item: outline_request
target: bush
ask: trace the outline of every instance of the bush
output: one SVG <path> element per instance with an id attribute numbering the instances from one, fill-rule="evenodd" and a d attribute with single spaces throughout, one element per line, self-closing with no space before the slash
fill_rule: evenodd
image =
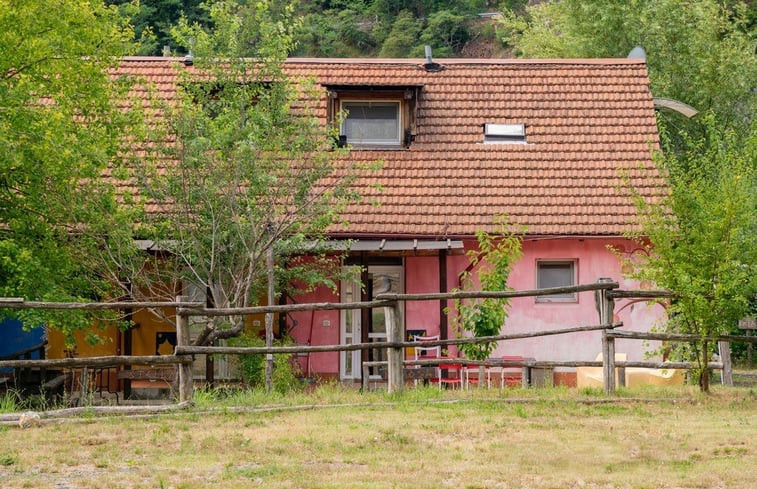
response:
<path id="1" fill-rule="evenodd" d="M 294 355 L 290 354 L 274 354 L 273 387 L 276 392 L 286 393 L 299 388 L 301 384 L 298 378 L 301 373 L 297 365 L 293 360 Z M 238 355 L 236 361 L 241 377 L 249 387 L 260 387 L 265 386 L 265 355 L 258 354 Z M 230 346 L 249 347 L 265 347 L 265 341 L 258 336 L 245 333 L 239 337 L 229 340 Z M 275 341 L 274 346 L 283 346 L 292 345 L 293 341 L 288 338 Z"/>

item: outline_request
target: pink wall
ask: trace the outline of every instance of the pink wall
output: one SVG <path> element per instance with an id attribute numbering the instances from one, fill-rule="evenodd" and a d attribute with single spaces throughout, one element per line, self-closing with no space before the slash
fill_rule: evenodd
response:
<path id="1" fill-rule="evenodd" d="M 577 264 L 577 280 L 579 284 L 594 283 L 599 277 L 608 277 L 619 282 L 622 288 L 637 288 L 636 284 L 622 277 L 618 259 L 606 246 L 612 245 L 630 252 L 636 248 L 632 242 L 622 239 L 598 239 L 552 238 L 548 239 L 528 239 L 523 242 L 523 258 L 515 265 L 508 285 L 517 290 L 536 288 L 536 263 L 538 259 L 575 260 Z M 599 324 L 592 291 L 579 294 L 576 302 L 539 303 L 532 297 L 514 299 L 502 334 Z M 598 331 L 585 333 L 518 340 L 499 345 L 492 356 L 517 355 L 544 360 L 593 360 L 601 350 L 601 335 Z M 317 311 L 292 314 L 297 323 L 291 330 L 291 334 L 298 343 L 316 345 L 339 344 L 339 311 Z M 405 262 L 405 292 L 410 293 L 439 292 L 438 257 L 406 257 Z M 647 330 L 663 316 L 663 309 L 658 305 L 652 306 L 642 303 L 627 305 L 628 301 L 617 301 L 615 309 L 624 325 L 623 330 Z M 440 321 L 439 303 L 435 301 L 409 302 L 405 305 L 406 329 L 426 329 L 428 334 L 438 334 Z M 317 353 L 310 357 L 309 373 L 334 374 L 339 372 L 339 353 Z M 458 275 L 470 264 L 466 255 L 447 256 L 447 282 L 450 289 L 458 286 Z M 654 343 L 646 349 L 641 341 L 618 340 L 615 351 L 627 353 L 629 360 L 643 360 L 645 351 L 657 347 Z M 340 296 L 325 287 L 298 297 L 296 302 L 337 302 Z M 300 361 L 303 372 L 308 372 L 308 358 L 303 356 Z M 474 241 L 465 242 L 466 250 L 476 245 Z M 456 334 L 451 330 L 450 338 Z"/>
<path id="2" fill-rule="evenodd" d="M 592 283 L 604 276 L 619 282 L 621 288 L 639 288 L 635 282 L 623 278 L 618 258 L 608 249 L 608 245 L 630 252 L 637 247 L 632 242 L 622 239 L 535 239 L 523 241 L 523 257 L 515 267 L 508 284 L 516 290 L 536 288 L 536 262 L 540 259 L 565 260 L 577 260 L 577 283 L 582 284 Z M 510 333 L 556 329 L 564 327 L 599 324 L 593 292 L 579 292 L 577 302 L 538 303 L 533 297 L 513 299 L 504 331 Z M 519 340 L 500 345 L 493 355 L 509 354 L 535 358 L 539 360 L 593 360 L 601 350 L 601 332 L 581 333 Z M 662 316 L 663 308 L 642 303 L 623 308 L 628 301 L 623 300 L 616 303 L 616 313 L 620 311 L 618 319 L 624 322 L 624 330 L 648 330 Z M 628 354 L 629 360 L 643 360 L 645 349 L 640 341 L 621 340 L 616 343 L 616 351 Z"/>

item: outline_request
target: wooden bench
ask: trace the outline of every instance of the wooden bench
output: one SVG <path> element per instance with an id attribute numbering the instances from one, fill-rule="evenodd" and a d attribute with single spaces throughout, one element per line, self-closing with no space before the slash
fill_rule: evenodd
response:
<path id="1" fill-rule="evenodd" d="M 161 367 L 157 368 L 149 368 L 125 370 L 120 370 L 117 375 L 118 380 L 130 380 L 132 388 L 148 388 L 159 389 L 164 388 L 175 389 L 178 380 L 177 375 L 177 369 L 174 367 Z"/>

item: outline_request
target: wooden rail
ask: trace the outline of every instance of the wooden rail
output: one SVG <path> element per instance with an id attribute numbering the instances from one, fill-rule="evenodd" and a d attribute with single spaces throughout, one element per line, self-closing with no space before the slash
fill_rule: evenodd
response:
<path id="1" fill-rule="evenodd" d="M 275 305 L 221 309 L 207 308 L 204 303 L 190 301 L 184 296 L 178 296 L 174 302 L 142 302 L 132 301 L 93 303 L 71 303 L 26 301 L 22 298 L 0 298 L 0 308 L 15 308 L 73 310 L 89 310 L 155 308 L 177 308 L 177 344 L 174 355 L 129 357 L 119 356 L 42 360 L 0 360 L 0 367 L 74 368 L 137 365 L 179 365 L 179 397 L 182 402 L 190 401 L 192 394 L 191 355 L 225 354 L 229 355 L 331 352 L 362 350 L 382 348 L 388 350 L 388 387 L 390 391 L 403 389 L 404 384 L 403 371 L 405 365 L 435 365 L 433 360 L 404 361 L 404 348 L 417 346 L 416 342 L 403 341 L 404 333 L 397 310 L 400 302 L 415 301 L 487 298 L 514 298 L 594 291 L 600 324 L 513 334 L 424 341 L 424 346 L 445 346 L 484 343 L 601 330 L 603 361 L 582 361 L 558 362 L 525 360 L 521 362 L 454 360 L 469 365 L 483 365 L 513 367 L 558 367 L 603 366 L 604 388 L 609 393 L 615 390 L 615 369 L 629 367 L 662 368 L 691 368 L 689 362 L 615 362 L 615 339 L 644 339 L 668 341 L 745 341 L 751 344 L 757 342 L 757 337 L 725 335 L 704 339 L 696 335 L 679 335 L 617 331 L 622 323 L 613 322 L 614 300 L 628 298 L 654 299 L 672 297 L 668 291 L 638 291 L 618 290 L 619 284 L 611 279 L 603 278 L 594 283 L 574 286 L 515 291 L 474 291 L 422 294 L 380 294 L 372 301 L 344 303 L 322 303 Z M 343 345 L 255 347 L 214 347 L 189 345 L 188 320 L 189 316 L 227 316 L 319 310 L 348 310 L 377 308 L 384 307 L 389 341 Z M 710 363 L 710 368 L 726 368 L 722 363 Z"/>

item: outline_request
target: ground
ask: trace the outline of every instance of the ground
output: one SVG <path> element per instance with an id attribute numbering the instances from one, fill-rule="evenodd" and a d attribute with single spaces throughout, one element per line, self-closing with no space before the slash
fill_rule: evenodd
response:
<path id="1" fill-rule="evenodd" d="M 617 401 L 592 390 L 548 389 L 540 393 L 486 391 L 470 393 L 441 393 L 431 388 L 396 396 L 341 391 L 337 386 L 312 393 L 275 399 L 279 407 L 261 409 L 260 395 L 218 402 L 200 396 L 197 407 L 186 413 L 140 418 L 83 418 L 77 422 L 51 423 L 27 430 L 0 425 L 0 478 L 3 488 L 229 488 L 255 487 L 296 488 L 599 488 L 757 488 L 757 393 L 752 389 L 716 389 L 712 396 L 702 396 L 692 389 L 620 393 L 626 400 Z"/>

